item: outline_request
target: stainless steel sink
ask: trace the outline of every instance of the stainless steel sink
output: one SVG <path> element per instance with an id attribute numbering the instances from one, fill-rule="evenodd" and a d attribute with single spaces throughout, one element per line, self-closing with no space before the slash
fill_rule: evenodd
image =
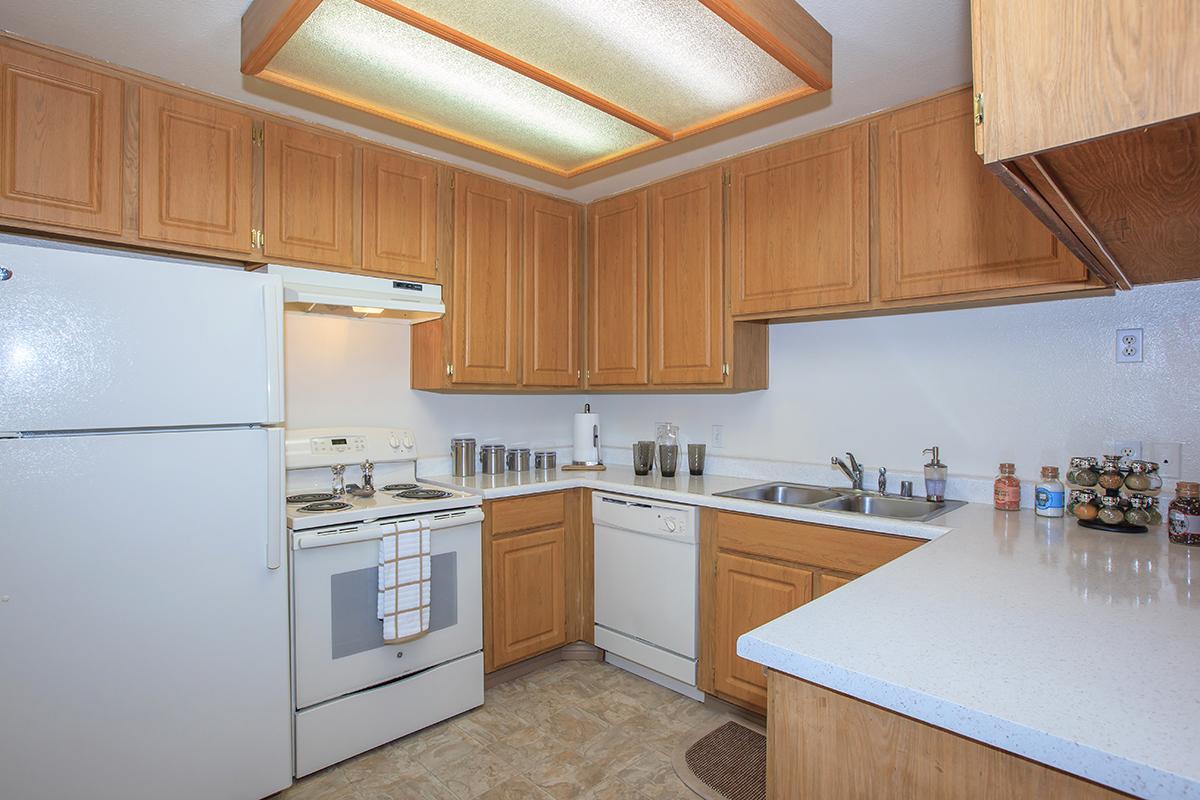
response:
<path id="1" fill-rule="evenodd" d="M 753 500 L 791 506 L 855 513 L 870 516 L 878 516 L 922 522 L 928 521 L 964 505 L 962 501 L 929 502 L 923 499 L 886 495 L 860 490 L 778 482 L 755 485 L 739 489 L 715 493 L 719 496 Z"/>
<path id="2" fill-rule="evenodd" d="M 809 506 L 828 500 L 839 498 L 838 493 L 827 487 L 777 482 L 761 484 L 716 494 L 722 496 L 768 502 L 784 505 Z"/>

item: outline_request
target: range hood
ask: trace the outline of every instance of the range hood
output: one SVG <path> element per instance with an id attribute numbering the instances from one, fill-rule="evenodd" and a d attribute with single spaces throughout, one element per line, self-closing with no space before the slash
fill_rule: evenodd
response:
<path id="1" fill-rule="evenodd" d="M 271 264 L 266 266 L 266 272 L 282 277 L 284 306 L 287 310 L 364 319 L 382 319 L 417 322 L 441 318 L 445 312 L 440 285 L 348 274 Z"/>

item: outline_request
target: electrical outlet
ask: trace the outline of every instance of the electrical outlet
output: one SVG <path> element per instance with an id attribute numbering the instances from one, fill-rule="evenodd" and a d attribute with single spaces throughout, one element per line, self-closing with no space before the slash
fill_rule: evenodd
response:
<path id="1" fill-rule="evenodd" d="M 1182 443 L 1147 443 L 1145 450 L 1146 460 L 1159 463 L 1159 473 L 1162 478 L 1173 478 L 1177 479 L 1181 477 L 1182 459 Z"/>
<path id="2" fill-rule="evenodd" d="M 1126 462 L 1133 460 L 1140 460 L 1142 457 L 1142 444 L 1140 441 L 1126 440 L 1117 440 L 1112 442 L 1110 453 L 1120 456 L 1121 461 Z"/>
<path id="3" fill-rule="evenodd" d="M 711 425 L 711 442 L 713 449 L 723 449 L 725 445 L 724 440 L 723 425 Z"/>
<path id="4" fill-rule="evenodd" d="M 1143 329 L 1139 328 L 1118 329 L 1116 333 L 1116 362 L 1121 363 L 1134 363 L 1143 361 Z"/>

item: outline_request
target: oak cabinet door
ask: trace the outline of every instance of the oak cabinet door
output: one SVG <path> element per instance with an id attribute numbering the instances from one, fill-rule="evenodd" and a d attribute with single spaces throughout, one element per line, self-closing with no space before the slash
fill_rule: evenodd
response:
<path id="1" fill-rule="evenodd" d="M 853 578 L 826 573 L 822 572 L 816 576 L 816 587 L 815 596 L 818 597 L 833 591 L 849 583 Z"/>
<path id="2" fill-rule="evenodd" d="M 743 659 L 736 654 L 736 640 L 740 635 L 784 614 L 812 599 L 813 571 L 803 568 L 773 563 L 719 552 L 716 557 L 717 565 L 715 637 L 715 687 L 718 692 L 766 711 L 766 677 L 761 665 Z"/>
<path id="3" fill-rule="evenodd" d="M 516 385 L 518 381 L 519 279 L 519 191 L 510 185 L 460 171 L 457 175 L 454 202 L 454 276 L 452 285 L 453 369 L 452 381 L 458 383 Z"/>
<path id="4" fill-rule="evenodd" d="M 354 145 L 350 141 L 268 121 L 264 127 L 264 256 L 346 267 L 353 266 Z"/>
<path id="5" fill-rule="evenodd" d="M 733 314 L 764 314 L 868 302 L 870 289 L 869 134 L 867 122 L 812 136 L 736 160 L 731 167 L 730 224 L 732 285 L 731 302 Z"/>
<path id="6" fill-rule="evenodd" d="M 491 606 L 489 620 L 491 627 L 492 665 L 497 668 L 566 644 L 566 593 L 565 560 L 566 535 L 563 526 L 491 541 Z"/>
<path id="7" fill-rule="evenodd" d="M 879 276 L 880 297 L 887 300 L 942 296 L 979 291 L 1014 289 L 1034 285 L 1086 281 L 1088 271 L 1067 249 L 983 164 L 974 151 L 971 94 L 965 90 L 899 110 L 879 118 L 878 157 L 880 269 Z"/>
<path id="8" fill-rule="evenodd" d="M 124 81 L 65 62 L 0 44 L 0 216 L 47 224 L 115 234 L 122 230 L 122 173 Z"/>
<path id="9" fill-rule="evenodd" d="M 530 386 L 573 387 L 579 384 L 579 238 L 580 208 L 569 203 L 531 194 L 525 194 L 523 208 L 523 374 L 523 383 Z"/>
<path id="10" fill-rule="evenodd" d="M 139 88 L 139 238 L 211 248 L 246 254 L 251 251 L 252 118 L 231 109 L 145 87 Z"/>
<path id="11" fill-rule="evenodd" d="M 654 185 L 649 192 L 650 220 L 650 379 L 652 384 L 720 384 L 724 382 L 725 304 L 724 300 L 723 169 L 713 168 Z"/>
<path id="12" fill-rule="evenodd" d="M 437 168 L 435 164 L 376 148 L 366 147 L 363 153 L 363 268 L 369 271 L 426 281 L 437 281 L 438 188 Z"/>
<path id="13" fill-rule="evenodd" d="M 645 385 L 648 381 L 648 301 L 646 191 L 639 191 L 594 203 L 589 207 L 588 358 L 588 385 Z"/>

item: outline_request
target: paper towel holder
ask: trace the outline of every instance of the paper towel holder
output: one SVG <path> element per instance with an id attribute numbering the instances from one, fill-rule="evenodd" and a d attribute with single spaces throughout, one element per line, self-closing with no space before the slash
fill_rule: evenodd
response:
<path id="1" fill-rule="evenodd" d="M 573 460 L 570 466 L 579 469 L 604 469 L 600 448 L 598 424 L 595 420 L 591 426 L 590 437 L 590 446 L 594 448 L 595 460 Z M 580 432 L 577 427 L 574 444 L 577 452 L 581 447 Z M 585 403 L 582 414 L 591 414 L 590 403 Z"/>

